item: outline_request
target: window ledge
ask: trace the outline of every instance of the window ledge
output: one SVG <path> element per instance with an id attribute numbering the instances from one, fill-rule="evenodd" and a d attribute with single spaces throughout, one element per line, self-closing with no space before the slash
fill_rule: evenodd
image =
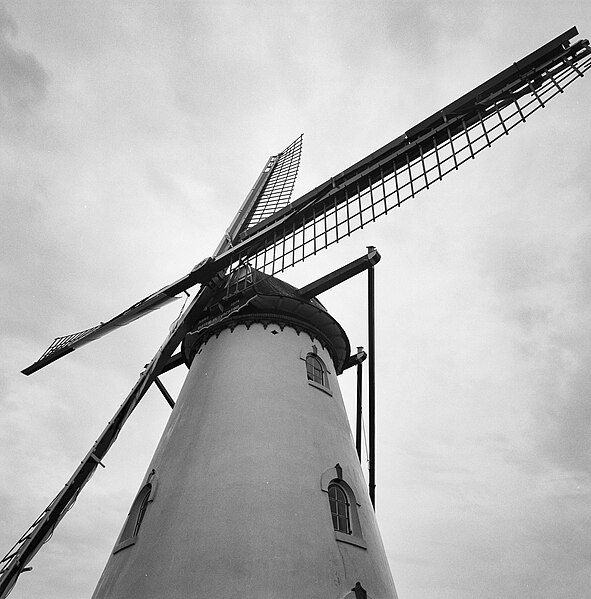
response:
<path id="1" fill-rule="evenodd" d="M 130 546 L 135 544 L 136 540 L 137 537 L 133 537 L 124 540 L 117 544 L 114 548 L 112 552 L 113 555 L 126 548 Z"/>
<path id="2" fill-rule="evenodd" d="M 353 545 L 359 547 L 363 549 L 367 549 L 367 545 L 363 538 L 358 537 L 338 531 L 334 531 L 336 540 L 342 542 Z"/>
<path id="3" fill-rule="evenodd" d="M 308 379 L 308 384 L 322 391 L 328 395 L 332 397 L 333 395 L 331 391 L 328 387 L 322 385 L 312 380 Z"/>

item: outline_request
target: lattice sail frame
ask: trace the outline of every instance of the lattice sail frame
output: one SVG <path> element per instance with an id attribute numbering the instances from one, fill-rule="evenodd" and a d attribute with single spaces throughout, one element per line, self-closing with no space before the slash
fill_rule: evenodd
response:
<path id="1" fill-rule="evenodd" d="M 50 355 L 61 350 L 64 350 L 71 346 L 82 339 L 90 336 L 95 331 L 100 328 L 101 324 L 76 333 L 55 338 L 53 342 L 41 356 L 38 360 L 43 360 Z"/>
<path id="2" fill-rule="evenodd" d="M 263 188 L 252 211 L 245 223 L 242 231 L 247 231 L 268 218 L 289 204 L 297 176 L 301 157 L 303 135 L 300 135 L 294 142 L 278 155 L 277 160 L 270 175 Z"/>
<path id="3" fill-rule="evenodd" d="M 246 201 L 246 215 L 237 214 L 236 231 L 228 231 L 221 247 L 228 241 L 229 245 L 241 234 L 265 220 L 289 204 L 297 176 L 302 152 L 303 135 L 301 135 L 284 150 L 277 155 L 270 158 L 259 178 L 261 189 L 255 188 Z M 22 371 L 29 374 L 84 345 L 107 334 L 116 328 L 123 326 L 162 306 L 177 299 L 175 295 L 188 288 L 191 284 L 184 284 L 185 280 L 191 281 L 191 275 L 174 283 L 143 299 L 112 319 L 85 330 L 56 338 L 36 362 Z"/>
<path id="4" fill-rule="evenodd" d="M 588 41 L 582 40 L 521 73 L 516 62 L 513 80 L 497 88 L 493 84 L 499 75 L 420 124 L 372 155 L 296 201 L 257 228 L 252 229 L 244 240 L 253 242 L 235 250 L 231 270 L 248 263 L 252 268 L 269 275 L 277 274 L 341 240 L 426 189 L 500 139 L 580 77 L 591 67 L 591 59 Z M 475 92 L 488 85 L 490 91 L 482 96 Z"/>
<path id="5" fill-rule="evenodd" d="M 36 362 L 26 368 L 22 372 L 27 375 L 60 358 L 80 347 L 107 334 L 115 329 L 130 323 L 148 313 L 176 300 L 176 290 L 173 284 L 143 299 L 113 318 L 88 329 L 56 338 Z"/>

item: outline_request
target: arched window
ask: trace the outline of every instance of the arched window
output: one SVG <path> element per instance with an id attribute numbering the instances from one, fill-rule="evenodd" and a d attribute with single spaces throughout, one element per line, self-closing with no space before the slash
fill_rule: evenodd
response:
<path id="1" fill-rule="evenodd" d="M 338 483 L 331 483 L 328 488 L 328 492 L 329 500 L 333 523 L 334 530 L 340 532 L 347 534 L 351 534 L 350 517 L 350 503 L 346 492 Z"/>
<path id="2" fill-rule="evenodd" d="M 331 524 L 336 541 L 342 542 L 366 549 L 367 545 L 364 539 L 361 525 L 360 512 L 362 505 L 357 501 L 355 492 L 347 480 L 349 476 L 347 469 L 337 464 L 324 472 L 321 477 L 321 489 L 328 495 L 327 516 L 327 527 Z M 330 514 L 331 520 L 328 520 Z"/>
<path id="3" fill-rule="evenodd" d="M 137 536 L 143 519 L 147 508 L 148 502 L 150 497 L 151 485 L 146 485 L 143 490 L 141 496 L 141 500 L 138 505 L 138 510 L 132 536 Z"/>
<path id="4" fill-rule="evenodd" d="M 309 353 L 306 357 L 306 362 L 307 376 L 308 380 L 312 381 L 324 387 L 328 387 L 328 381 L 326 369 L 321 359 L 315 353 Z"/>
<path id="5" fill-rule="evenodd" d="M 142 488 L 136 497 L 133 503 L 118 541 L 112 553 L 116 553 L 124 548 L 134 544 L 144 518 L 152 492 L 152 484 L 146 483 Z"/>

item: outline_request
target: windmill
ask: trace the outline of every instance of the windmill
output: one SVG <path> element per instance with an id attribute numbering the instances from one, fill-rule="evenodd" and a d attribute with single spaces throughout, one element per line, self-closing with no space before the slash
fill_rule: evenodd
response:
<path id="1" fill-rule="evenodd" d="M 64 489 L 3 560 L 0 587 L 2 594 L 8 590 L 61 518 L 108 450 L 125 421 L 152 383 L 159 384 L 158 375 L 182 363 L 193 350 L 186 346 L 183 352 L 174 353 L 181 341 L 194 333 L 245 314 L 252 304 L 272 295 L 264 291 L 275 280 L 269 278 L 340 240 L 425 189 L 496 141 L 580 77 L 589 66 L 588 45 L 581 41 L 569 45 L 577 30 L 572 29 L 411 129 L 403 135 L 292 203 L 287 204 L 289 193 L 274 192 L 280 187 L 290 189 L 301 145 L 299 141 L 267 163 L 257 183 L 212 258 L 205 260 L 183 278 L 144 299 L 110 321 L 82 332 L 57 339 L 37 362 L 23 371 L 28 375 L 89 342 L 169 302 L 179 293 L 199 283 L 201 289 L 173 327 L 170 334 L 123 404 Z M 154 485 L 150 470 L 145 481 L 161 495 L 164 484 Z M 148 495 L 143 507 L 145 515 L 157 505 Z M 299 301 L 290 290 L 283 287 L 279 296 Z M 350 586 L 355 596 L 362 596 L 363 589 Z M 334 463 L 334 480 L 343 480 Z M 337 370 L 345 364 L 331 358 Z M 372 592 L 368 583 L 360 580 L 360 585 Z M 120 558 L 126 553 L 122 548 L 114 555 Z M 150 522 L 146 515 L 142 532 Z"/>

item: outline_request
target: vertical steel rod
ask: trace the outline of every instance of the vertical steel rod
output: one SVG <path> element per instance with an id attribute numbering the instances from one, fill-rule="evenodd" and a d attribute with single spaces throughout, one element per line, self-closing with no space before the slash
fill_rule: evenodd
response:
<path id="1" fill-rule="evenodd" d="M 361 454 L 362 450 L 362 381 L 362 362 L 358 360 L 357 367 L 357 403 L 356 426 L 356 448 L 359 460 L 361 463 L 362 458 Z"/>
<path id="2" fill-rule="evenodd" d="M 369 457 L 369 493 L 372 504 L 375 511 L 375 403 L 375 320 L 374 267 L 370 266 L 368 270 L 368 343 L 369 365 L 368 383 L 369 409 Z M 376 248 L 369 246 L 367 251 L 372 251 Z"/>

